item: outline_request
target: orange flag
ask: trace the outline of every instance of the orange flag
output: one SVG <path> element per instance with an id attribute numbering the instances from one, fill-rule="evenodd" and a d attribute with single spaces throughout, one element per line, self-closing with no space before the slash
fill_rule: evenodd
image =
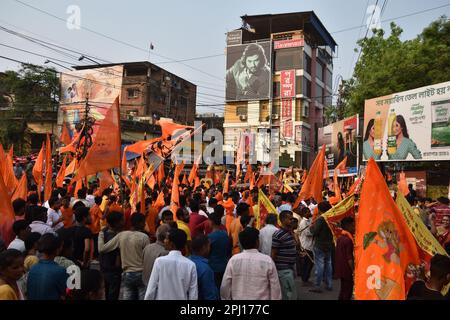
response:
<path id="1" fill-rule="evenodd" d="M 399 176 L 398 189 L 404 196 L 408 195 L 410 191 L 407 185 L 406 177 L 404 172 L 401 172 Z"/>
<path id="2" fill-rule="evenodd" d="M 229 172 L 227 172 L 225 178 L 223 190 L 223 193 L 228 193 L 229 191 Z"/>
<path id="3" fill-rule="evenodd" d="M 163 161 L 159 166 L 158 169 L 157 179 L 159 184 L 161 185 L 161 184 L 164 180 L 165 176 L 164 165 Z"/>
<path id="4" fill-rule="evenodd" d="M 188 179 L 189 186 L 190 185 L 191 185 L 193 181 L 194 181 L 197 174 L 198 166 L 199 165 L 194 163 L 191 171 L 190 172 Z"/>
<path id="5" fill-rule="evenodd" d="M 70 152 L 74 153 L 76 152 L 76 148 L 79 142 L 81 133 L 84 131 L 84 125 L 81 130 L 77 132 L 76 130 L 75 132 L 70 143 L 63 147 L 58 148 L 59 155 L 60 154 Z"/>
<path id="6" fill-rule="evenodd" d="M 183 185 L 188 185 L 188 180 L 187 182 L 186 174 L 184 174 L 182 182 Z"/>
<path id="7" fill-rule="evenodd" d="M 333 176 L 334 186 L 334 191 L 337 202 L 340 202 L 342 199 L 341 191 L 339 186 L 338 179 L 338 170 L 344 170 L 346 166 L 347 158 L 347 156 L 335 167 Z"/>
<path id="8" fill-rule="evenodd" d="M 119 99 L 117 97 L 112 105 L 107 112 L 104 119 L 100 122 L 99 127 L 92 146 L 88 151 L 86 157 L 80 161 L 76 179 L 80 178 L 106 170 L 120 166 L 121 139 L 119 117 L 120 113 L 119 108 Z"/>
<path id="9" fill-rule="evenodd" d="M 46 149 L 46 155 L 45 159 L 46 165 L 45 188 L 44 195 L 44 201 L 46 201 L 50 198 L 52 190 L 52 179 L 53 175 L 52 168 L 52 157 L 51 142 L 49 134 L 47 132 Z"/>
<path id="10" fill-rule="evenodd" d="M 67 158 L 66 156 L 63 160 L 62 166 L 61 166 L 59 171 L 58 172 L 56 179 L 56 186 L 60 188 L 63 187 L 64 177 L 65 179 L 66 165 Z"/>
<path id="11" fill-rule="evenodd" d="M 67 123 L 63 123 L 61 136 L 60 137 L 60 141 L 66 145 L 66 146 L 70 144 L 71 142 L 71 140 L 68 128 L 67 127 Z"/>
<path id="12" fill-rule="evenodd" d="M 134 177 L 139 177 L 139 178 L 146 172 L 147 168 L 143 155 L 141 155 L 140 159 L 137 165 L 134 175 Z"/>
<path id="13" fill-rule="evenodd" d="M 3 181 L 3 177 L 0 176 L 0 235 L 4 241 L 6 248 L 14 238 L 14 234 L 12 230 L 12 226 L 14 222 L 15 218 L 14 211 L 12 205 L 11 198 L 8 194 L 6 187 Z"/>
<path id="14" fill-rule="evenodd" d="M 319 203 L 322 201 L 322 196 L 323 182 L 325 162 L 325 145 L 323 145 L 320 151 L 316 157 L 310 169 L 309 174 L 306 178 L 298 197 L 294 205 L 294 208 L 297 208 L 302 200 L 312 197 Z"/>
<path id="15" fill-rule="evenodd" d="M 44 144 L 43 142 L 41 149 L 35 162 L 35 164 L 32 171 L 33 176 L 37 186 L 38 186 L 38 196 L 40 200 L 41 195 L 41 191 L 43 183 L 43 172 L 44 156 L 45 158 L 44 151 Z"/>
<path id="16" fill-rule="evenodd" d="M 362 177 L 359 177 L 352 185 L 349 189 L 347 193 L 346 197 L 348 197 L 354 193 L 357 192 L 359 192 L 360 186 L 362 179 Z"/>
<path id="17" fill-rule="evenodd" d="M 244 178 L 244 183 L 246 183 L 246 182 L 251 180 L 251 178 L 253 175 L 252 167 L 250 163 L 249 165 L 248 163 L 247 168 L 246 174 Z"/>
<path id="18" fill-rule="evenodd" d="M 83 179 L 80 179 L 76 181 L 76 183 L 74 193 L 74 197 L 77 197 L 78 193 L 79 190 L 83 188 Z"/>
<path id="19" fill-rule="evenodd" d="M 25 200 L 27 199 L 28 192 L 27 185 L 27 178 L 25 173 L 24 173 L 19 181 L 19 182 L 15 190 L 11 200 L 13 201 L 16 199 L 21 198 Z"/>
<path id="20" fill-rule="evenodd" d="M 156 184 L 156 181 L 155 176 L 153 173 L 148 180 L 147 183 L 147 184 L 153 191 Z"/>
<path id="21" fill-rule="evenodd" d="M 12 145 L 9 151 L 5 156 L 5 159 L 3 167 L 3 177 L 6 188 L 10 197 L 12 195 L 17 186 L 18 182 L 16 177 L 15 177 L 13 165 L 13 147 Z"/>
<path id="22" fill-rule="evenodd" d="M 405 274 L 410 264 L 415 265 L 421 264 L 415 240 L 407 225 L 404 217 L 392 198 L 382 175 L 375 161 L 372 157 L 368 162 L 365 178 L 363 183 L 359 205 L 359 211 L 356 217 L 355 255 L 355 299 L 360 300 L 404 300 L 409 289 L 405 283 Z"/>
<path id="23" fill-rule="evenodd" d="M 161 137 L 164 141 L 165 140 L 177 133 L 178 129 L 179 130 L 193 129 L 195 127 L 191 126 L 187 126 L 175 123 L 170 121 L 164 120 L 160 120 L 159 123 L 160 124 L 162 133 Z"/>
<path id="24" fill-rule="evenodd" d="M 165 206 L 164 196 L 164 192 L 160 191 L 156 200 L 154 206 L 158 212 Z"/>
<path id="25" fill-rule="evenodd" d="M 200 177 L 199 179 L 198 174 L 195 178 L 194 190 L 198 187 L 200 186 Z"/>
<path id="26" fill-rule="evenodd" d="M 174 218 L 174 221 L 176 221 L 176 212 L 180 205 L 179 196 L 179 176 L 181 173 L 184 167 L 184 162 L 180 162 L 182 163 L 176 165 L 172 187 L 171 200 L 171 210 L 173 214 Z"/>
<path id="27" fill-rule="evenodd" d="M 99 192 L 101 193 L 106 189 L 112 185 L 113 185 L 115 181 L 108 170 L 106 170 L 99 173 Z"/>
<path id="28" fill-rule="evenodd" d="M 307 169 L 304 169 L 303 174 L 302 172 L 301 183 L 303 184 L 306 180 L 308 172 Z"/>

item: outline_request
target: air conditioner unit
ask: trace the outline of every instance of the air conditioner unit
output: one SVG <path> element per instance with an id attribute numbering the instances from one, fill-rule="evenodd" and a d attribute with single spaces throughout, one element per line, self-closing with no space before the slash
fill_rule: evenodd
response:
<path id="1" fill-rule="evenodd" d="M 246 121 L 247 119 L 247 115 L 240 115 L 239 117 L 241 121 Z"/>
<path id="2" fill-rule="evenodd" d="M 274 120 L 278 120 L 279 119 L 279 115 L 277 114 L 272 114 L 272 119 Z"/>

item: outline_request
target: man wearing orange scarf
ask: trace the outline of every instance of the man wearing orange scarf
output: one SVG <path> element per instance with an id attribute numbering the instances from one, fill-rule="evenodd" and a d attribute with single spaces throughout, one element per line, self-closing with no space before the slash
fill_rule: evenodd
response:
<path id="1" fill-rule="evenodd" d="M 354 257 L 353 255 L 354 247 L 354 241 L 355 223 L 353 217 L 345 217 L 341 222 L 342 232 L 336 242 L 336 254 L 335 273 L 336 277 L 340 279 L 341 283 L 339 296 L 339 300 L 351 300 L 352 296 L 353 288 Z"/>

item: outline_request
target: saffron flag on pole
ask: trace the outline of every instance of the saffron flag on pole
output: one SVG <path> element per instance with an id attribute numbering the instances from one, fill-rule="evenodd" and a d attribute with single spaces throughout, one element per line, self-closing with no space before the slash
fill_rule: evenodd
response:
<path id="1" fill-rule="evenodd" d="M 228 193 L 229 191 L 229 172 L 227 171 L 225 178 L 223 190 L 223 193 Z"/>
<path id="2" fill-rule="evenodd" d="M 5 160 L 3 168 L 3 174 L 5 185 L 7 189 L 9 197 L 10 196 L 12 196 L 17 186 L 18 182 L 16 176 L 15 178 L 13 163 L 13 147 L 12 145 L 9 151 L 5 156 Z"/>
<path id="3" fill-rule="evenodd" d="M 342 199 L 341 191 L 339 186 L 338 179 L 338 170 L 340 174 L 340 171 L 345 169 L 347 160 L 347 156 L 345 156 L 345 158 L 335 167 L 333 176 L 334 186 L 334 192 L 338 202 L 340 202 Z"/>
<path id="4" fill-rule="evenodd" d="M 398 193 L 396 199 L 396 203 L 405 218 L 406 223 L 416 242 L 419 250 L 421 261 L 421 265 L 409 265 L 408 268 L 407 278 L 411 284 L 417 279 L 417 275 L 422 273 L 422 268 L 425 267 L 425 272 L 429 271 L 431 258 L 436 254 L 439 254 L 448 256 L 445 250 L 423 222 L 419 215 L 416 214 L 402 193 Z M 446 295 L 450 286 L 450 284 L 443 289 L 442 294 Z"/>
<path id="5" fill-rule="evenodd" d="M 419 254 L 415 240 L 408 227 L 403 214 L 397 206 L 392 198 L 382 175 L 374 159 L 369 159 L 360 197 L 359 209 L 356 219 L 355 254 L 355 299 L 360 300 L 405 300 L 409 288 L 405 280 L 405 273 L 410 265 L 416 265 L 420 263 Z"/>
<path id="6" fill-rule="evenodd" d="M 99 125 L 98 131 L 93 140 L 93 145 L 88 151 L 86 157 L 80 161 L 77 173 L 76 179 L 82 178 L 92 174 L 113 168 L 119 167 L 121 165 L 120 160 L 121 142 L 120 127 L 119 98 L 117 97 L 114 102 L 108 110 L 104 118 Z"/>
<path id="7" fill-rule="evenodd" d="M 46 142 L 45 159 L 46 168 L 45 181 L 44 197 L 44 201 L 46 201 L 50 198 L 52 190 L 52 180 L 53 176 L 52 167 L 52 153 L 50 136 L 47 132 Z"/>
<path id="8" fill-rule="evenodd" d="M 338 224 L 343 218 L 354 215 L 354 207 L 355 201 L 354 196 L 346 198 L 338 203 L 337 205 L 333 207 L 325 213 L 322 216 L 327 223 L 333 235 L 334 242 L 336 243 L 336 240 L 340 234 L 341 230 Z"/>
<path id="9" fill-rule="evenodd" d="M 323 180 L 325 163 L 325 145 L 323 145 L 320 151 L 317 155 L 303 184 L 301 190 L 295 203 L 293 208 L 297 208 L 302 200 L 307 199 L 313 197 L 317 203 L 321 203 L 322 199 Z"/>
<path id="10" fill-rule="evenodd" d="M 59 171 L 58 172 L 56 179 L 56 186 L 62 189 L 65 176 L 66 168 L 67 157 L 64 157 L 63 162 L 61 166 Z"/>
<path id="11" fill-rule="evenodd" d="M 42 146 L 37 158 L 33 167 L 32 174 L 33 176 L 38 189 L 37 191 L 38 193 L 39 200 L 41 200 L 41 194 L 43 182 L 43 174 L 44 156 L 45 158 L 44 149 L 44 143 L 42 143 Z"/>
<path id="12" fill-rule="evenodd" d="M 28 193 L 27 182 L 27 177 L 25 173 L 24 173 L 19 181 L 19 182 L 14 192 L 11 200 L 13 201 L 16 199 L 20 198 L 26 200 L 27 198 Z"/>
<path id="13" fill-rule="evenodd" d="M 405 173 L 402 171 L 399 175 L 398 189 L 404 196 L 408 195 L 410 191 L 409 191 L 406 180 Z"/>
<path id="14" fill-rule="evenodd" d="M 64 122 L 62 126 L 62 132 L 60 138 L 60 142 L 64 143 L 64 145 L 69 145 L 71 142 L 71 140 L 69 132 L 67 125 L 68 124 Z"/>
<path id="15" fill-rule="evenodd" d="M 259 189 L 258 192 L 258 196 L 259 214 L 256 220 L 256 228 L 259 229 L 265 225 L 265 221 L 269 213 L 273 213 L 278 215 L 278 213 L 275 207 L 268 197 L 267 197 L 261 189 Z"/>
<path id="16" fill-rule="evenodd" d="M 0 176 L 0 234 L 4 242 L 6 247 L 7 247 L 14 238 L 14 234 L 12 228 L 15 218 L 14 211 L 12 206 L 11 197 L 9 196 L 5 185 L 2 176 Z"/>

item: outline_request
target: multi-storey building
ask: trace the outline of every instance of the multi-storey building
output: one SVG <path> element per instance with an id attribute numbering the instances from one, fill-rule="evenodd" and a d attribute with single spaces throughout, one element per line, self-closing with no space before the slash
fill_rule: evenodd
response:
<path id="1" fill-rule="evenodd" d="M 120 106 L 122 119 L 148 119 L 150 123 L 152 116 L 155 112 L 160 116 L 173 119 L 175 122 L 192 125 L 194 121 L 196 112 L 196 85 L 173 74 L 149 62 L 146 61 L 142 62 L 134 62 L 80 66 L 73 66 L 77 70 L 83 70 L 109 67 L 122 65 L 123 69 L 121 95 L 121 102 Z"/>
<path id="2" fill-rule="evenodd" d="M 225 145 L 231 150 L 236 148 L 241 132 L 254 133 L 257 141 L 261 132 L 270 129 L 279 129 L 279 146 L 271 146 L 279 150 L 280 166 L 295 165 L 299 167 L 310 167 L 318 147 L 317 142 L 318 128 L 323 125 L 324 106 L 331 104 L 332 91 L 333 63 L 332 58 L 337 44 L 315 14 L 311 11 L 291 13 L 242 16 L 242 27 L 227 34 L 227 80 L 225 118 L 224 128 L 225 132 Z M 252 59 L 260 63 L 260 70 L 252 81 Z M 264 55 L 257 57 L 257 50 L 264 51 Z"/>

